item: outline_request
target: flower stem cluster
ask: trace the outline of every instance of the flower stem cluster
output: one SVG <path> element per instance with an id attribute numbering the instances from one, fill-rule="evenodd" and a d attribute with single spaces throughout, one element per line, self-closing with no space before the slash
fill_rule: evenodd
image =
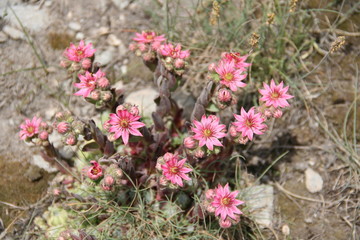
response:
<path id="1" fill-rule="evenodd" d="M 60 112 L 56 113 L 55 118 L 55 123 L 54 121 L 53 126 L 57 131 L 57 132 L 63 135 L 62 140 L 63 143 L 67 145 L 75 145 L 78 141 L 79 135 L 83 134 L 85 124 L 79 120 L 75 119 L 69 111 L 63 111 L 65 112 Z"/>
<path id="2" fill-rule="evenodd" d="M 219 220 L 219 225 L 223 228 L 228 228 L 232 225 L 237 224 L 240 220 L 240 215 L 243 214 L 237 207 L 239 205 L 244 204 L 244 202 L 237 199 L 238 191 L 232 191 L 231 193 L 228 182 L 224 187 L 219 184 L 217 188 L 207 190 L 205 194 L 205 199 L 204 204 L 205 208 L 209 213 L 213 213 Z"/>
<path id="3" fill-rule="evenodd" d="M 96 50 L 92 48 L 92 43 L 90 43 L 86 45 L 85 44 L 83 40 L 81 40 L 79 44 L 75 45 L 71 43 L 69 48 L 67 48 L 63 54 L 63 55 L 65 59 L 60 62 L 60 65 L 65 68 L 67 68 L 69 72 L 82 72 L 86 70 L 91 69 L 92 65 L 92 59 Z"/>
<path id="4" fill-rule="evenodd" d="M 21 140 L 25 140 L 27 142 L 32 142 L 37 145 L 40 146 L 48 146 L 49 144 L 48 138 L 49 134 L 51 134 L 53 130 L 54 129 L 45 122 L 43 122 L 41 118 L 38 118 L 34 116 L 32 120 L 26 118 L 24 123 L 20 125 L 21 131 L 20 129 L 19 135 Z"/>
<path id="5" fill-rule="evenodd" d="M 215 147 L 221 147 L 223 146 L 219 139 L 226 137 L 226 127 L 224 124 L 220 124 L 220 120 L 217 116 L 213 115 L 208 115 L 210 116 L 202 115 L 201 121 L 193 120 L 193 125 L 191 128 L 191 132 L 193 135 L 184 139 L 184 145 L 189 151 L 193 155 L 198 158 L 202 158 L 207 156 L 208 154 L 217 153 L 219 152 L 219 149 Z"/>
<path id="6" fill-rule="evenodd" d="M 143 123 L 138 121 L 140 118 L 139 114 L 139 110 L 137 106 L 130 104 L 124 104 L 117 107 L 116 113 L 110 113 L 110 119 L 104 123 L 104 129 L 110 133 L 108 137 L 110 141 L 115 141 L 121 137 L 124 144 L 126 145 L 128 144 L 130 135 L 139 136 L 143 136 L 138 129 L 143 127 L 146 125 Z"/>
<path id="7" fill-rule="evenodd" d="M 151 62 L 156 60 L 157 52 L 161 46 L 162 42 L 166 41 L 166 38 L 162 35 L 156 35 L 156 33 L 151 31 L 144 31 L 141 33 L 135 33 L 136 37 L 132 39 L 135 41 L 133 42 L 129 45 L 129 49 L 134 52 L 136 56 L 142 57 L 145 62 Z"/>
<path id="8" fill-rule="evenodd" d="M 184 180 L 191 180 L 188 175 L 185 175 L 188 173 L 192 171 L 192 169 L 186 166 L 189 166 L 185 163 L 187 159 L 185 158 L 181 160 L 179 160 L 179 156 L 168 152 L 163 156 L 159 158 L 158 158 L 156 166 L 157 170 L 162 173 L 162 175 L 159 180 L 160 184 L 163 186 L 168 186 L 171 188 L 177 188 L 178 186 L 182 187 L 184 186 L 183 181 Z"/>

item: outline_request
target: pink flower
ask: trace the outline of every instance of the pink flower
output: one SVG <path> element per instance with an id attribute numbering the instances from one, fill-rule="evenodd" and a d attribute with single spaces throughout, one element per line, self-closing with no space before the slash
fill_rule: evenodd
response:
<path id="1" fill-rule="evenodd" d="M 137 129 L 145 126 L 145 124 L 136 120 L 140 120 L 140 116 L 131 114 L 127 109 L 122 110 L 118 109 L 114 115 L 114 113 L 110 114 L 110 118 L 109 122 L 111 126 L 108 131 L 114 133 L 114 139 L 118 139 L 121 135 L 123 141 L 125 145 L 127 145 L 129 138 L 129 134 L 131 134 L 135 136 L 142 136 L 142 135 Z"/>
<path id="2" fill-rule="evenodd" d="M 21 124 L 20 127 L 22 129 L 19 134 L 21 140 L 26 140 L 24 139 L 32 137 L 39 132 L 39 127 L 41 123 L 42 119 L 34 116 L 32 120 L 30 122 L 30 119 L 25 119 L 25 123 Z"/>
<path id="3" fill-rule="evenodd" d="M 196 126 L 191 128 L 191 129 L 195 134 L 192 138 L 199 141 L 199 146 L 201 147 L 205 145 L 206 145 L 208 149 L 213 150 L 213 146 L 224 146 L 220 143 L 219 139 L 224 137 L 227 135 L 222 131 L 227 127 L 223 124 L 219 124 L 219 119 L 215 116 L 211 115 L 207 118 L 204 114 L 201 119 L 201 122 L 194 120 L 193 123 Z"/>
<path id="4" fill-rule="evenodd" d="M 260 113 L 255 113 L 254 108 L 251 108 L 248 112 L 248 113 L 243 109 L 245 108 L 241 108 L 241 115 L 238 115 L 234 114 L 234 118 L 235 117 L 237 121 L 232 124 L 237 127 L 236 130 L 240 132 L 241 132 L 243 137 L 248 136 L 249 140 L 253 140 L 253 135 L 254 133 L 259 135 L 263 134 L 263 129 L 267 127 L 265 126 L 267 125 L 263 124 L 264 120 Z"/>
<path id="5" fill-rule="evenodd" d="M 236 91 L 238 87 L 245 87 L 247 83 L 243 83 L 242 80 L 246 78 L 246 74 L 241 75 L 242 71 L 243 70 L 237 69 L 235 67 L 235 62 L 233 61 L 220 61 L 219 66 L 215 67 L 215 71 L 219 74 L 221 79 L 220 83 L 228 87 L 233 91 Z"/>
<path id="6" fill-rule="evenodd" d="M 242 212 L 235 206 L 237 206 L 244 203 L 245 202 L 236 199 L 237 194 L 238 196 L 238 191 L 236 191 L 230 192 L 230 189 L 227 182 L 227 184 L 223 187 L 219 184 L 217 188 L 215 190 L 216 193 L 214 199 L 211 203 L 212 206 L 215 207 L 215 216 L 219 216 L 220 215 L 221 220 L 225 220 L 228 216 L 233 219 L 236 220 L 236 218 L 235 214 L 242 214 Z"/>
<path id="7" fill-rule="evenodd" d="M 289 86 L 284 87 L 283 89 L 283 82 L 282 82 L 278 85 L 277 86 L 272 78 L 270 85 L 270 86 L 264 82 L 262 86 L 266 89 L 259 89 L 260 94 L 264 95 L 260 98 L 260 101 L 264 101 L 266 106 L 273 106 L 274 108 L 281 107 L 283 108 L 289 106 L 289 103 L 285 100 L 293 98 L 293 96 L 288 94 L 287 93 Z"/>
<path id="8" fill-rule="evenodd" d="M 161 46 L 159 50 L 160 50 L 161 55 L 173 58 L 177 58 L 184 59 L 189 57 L 190 55 L 190 51 L 188 50 L 181 51 L 182 46 L 180 45 L 182 44 L 178 44 L 175 46 L 170 43 L 169 43 Z"/>
<path id="9" fill-rule="evenodd" d="M 97 80 L 102 78 L 105 76 L 105 72 L 104 74 L 100 69 L 94 74 L 90 73 L 91 72 L 86 71 L 85 76 L 79 74 L 78 76 L 80 80 L 80 83 L 75 83 L 74 86 L 81 89 L 78 92 L 74 93 L 74 95 L 79 96 L 88 97 L 89 95 L 96 87 Z"/>
<path id="10" fill-rule="evenodd" d="M 166 40 L 166 38 L 162 35 L 156 36 L 156 33 L 154 32 L 146 31 L 142 31 L 142 33 L 135 33 L 136 37 L 132 39 L 140 43 L 144 43 L 161 42 Z"/>
<path id="11" fill-rule="evenodd" d="M 99 163 L 93 160 L 94 161 L 90 161 L 90 162 L 93 166 L 86 168 L 85 167 L 86 173 L 86 174 L 90 179 L 95 180 L 96 180 L 103 176 L 103 170 Z"/>
<path id="12" fill-rule="evenodd" d="M 225 59 L 228 61 L 233 61 L 235 62 L 235 66 L 236 68 L 242 70 L 240 71 L 245 71 L 247 67 L 251 66 L 251 64 L 245 62 L 248 56 L 248 55 L 241 56 L 240 53 L 234 52 L 224 52 L 223 54 L 222 52 L 222 57 L 225 61 Z"/>
<path id="13" fill-rule="evenodd" d="M 190 178 L 185 174 L 192 171 L 192 169 L 184 167 L 184 163 L 186 162 L 186 158 L 182 159 L 183 160 L 178 161 L 178 156 L 176 155 L 172 155 L 171 159 L 167 161 L 166 161 L 164 165 L 161 165 L 162 171 L 163 169 L 163 174 L 167 180 L 170 180 L 172 184 L 176 184 L 180 186 L 181 187 L 183 187 L 183 183 L 182 179 L 186 180 L 190 180 Z"/>
<path id="14" fill-rule="evenodd" d="M 75 62 L 79 62 L 83 59 L 85 58 L 89 58 L 93 56 L 96 50 L 94 49 L 92 49 L 92 43 L 85 45 L 83 40 L 81 40 L 78 46 L 75 46 L 75 45 L 71 43 L 69 49 L 68 47 L 64 53 L 64 54 L 68 59 Z"/>

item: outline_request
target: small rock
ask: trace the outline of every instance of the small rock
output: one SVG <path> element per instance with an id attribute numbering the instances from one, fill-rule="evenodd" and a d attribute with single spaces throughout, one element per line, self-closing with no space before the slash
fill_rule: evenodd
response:
<path id="1" fill-rule="evenodd" d="M 303 172 L 307 167 L 307 163 L 305 162 L 296 162 L 294 165 L 294 169 L 298 171 Z"/>
<path id="2" fill-rule="evenodd" d="M 290 229 L 288 225 L 286 224 L 282 226 L 282 233 L 286 236 L 290 235 Z"/>
<path id="3" fill-rule="evenodd" d="M 41 172 L 41 169 L 39 167 L 35 166 L 33 166 L 33 165 L 29 167 L 25 173 L 25 177 L 26 177 L 30 180 L 28 181 L 34 182 L 40 180 L 43 176 Z"/>
<path id="4" fill-rule="evenodd" d="M 78 32 L 75 36 L 76 40 L 83 40 L 84 38 L 84 33 L 80 32 Z"/>
<path id="5" fill-rule="evenodd" d="M 45 119 L 50 120 L 54 117 L 55 113 L 59 110 L 56 108 L 50 108 L 46 110 L 45 113 Z"/>
<path id="6" fill-rule="evenodd" d="M 31 164 L 32 164 L 40 168 L 41 168 L 50 173 L 56 172 L 58 171 L 57 168 L 51 166 L 48 162 L 43 159 L 41 155 L 34 155 L 32 159 L 30 160 Z"/>
<path id="7" fill-rule="evenodd" d="M 109 47 L 109 48 L 97 55 L 96 54 L 95 61 L 95 62 L 99 62 L 101 65 L 102 66 L 109 64 L 113 59 L 115 51 L 115 48 L 113 47 Z"/>
<path id="8" fill-rule="evenodd" d="M 0 33 L 0 43 L 3 43 L 7 41 L 8 39 L 7 35 L 5 33 L 1 32 Z"/>
<path id="9" fill-rule="evenodd" d="M 15 28 L 11 27 L 7 25 L 5 26 L 4 26 L 2 30 L 6 34 L 11 38 L 15 40 L 24 39 L 25 39 L 25 36 L 23 32 Z"/>
<path id="10" fill-rule="evenodd" d="M 118 46 L 123 43 L 122 42 L 122 41 L 113 34 L 110 34 L 107 39 L 107 43 L 112 46 Z"/>
<path id="11" fill-rule="evenodd" d="M 184 112 L 183 113 L 186 119 L 190 119 L 191 114 L 196 101 L 196 99 L 190 94 L 180 90 L 178 91 L 176 91 L 173 95 L 174 100 L 176 100 L 179 105 L 179 107 L 183 108 Z"/>
<path id="12" fill-rule="evenodd" d="M 305 217 L 304 222 L 309 224 L 312 223 L 313 223 L 313 219 L 311 218 L 306 218 Z"/>
<path id="13" fill-rule="evenodd" d="M 75 22 L 70 22 L 68 26 L 71 30 L 78 31 L 80 31 L 81 27 L 81 25 L 79 23 Z"/>
<path id="14" fill-rule="evenodd" d="M 73 149 L 72 148 L 68 146 L 64 146 L 64 147 L 59 149 L 59 152 L 62 157 L 69 160 L 73 157 L 75 153 Z"/>
<path id="15" fill-rule="evenodd" d="M 154 99 L 158 96 L 158 92 L 151 88 L 146 88 L 141 90 L 140 90 L 130 93 L 126 98 L 125 102 L 126 102 L 137 105 L 139 108 L 141 116 L 142 115 L 151 118 L 151 114 L 156 110 L 156 105 L 154 101 Z"/>
<path id="16" fill-rule="evenodd" d="M 258 224 L 264 227 L 271 227 L 272 225 L 274 206 L 274 191 L 272 186 L 268 185 L 257 185 L 259 186 L 254 186 L 246 188 L 241 191 L 242 200 L 244 200 L 250 214 Z"/>
<path id="17" fill-rule="evenodd" d="M 110 31 L 111 30 L 107 27 L 103 27 L 105 26 L 98 28 L 98 29 L 95 34 L 101 36 L 101 35 L 105 35 L 109 33 Z"/>
<path id="18" fill-rule="evenodd" d="M 125 23 L 126 18 L 124 14 L 119 14 L 119 20 L 121 23 Z"/>
<path id="19" fill-rule="evenodd" d="M 114 4 L 115 5 L 121 10 L 125 9 L 130 3 L 130 0 L 112 0 L 112 1 Z"/>
<path id="20" fill-rule="evenodd" d="M 305 181 L 306 187 L 309 192 L 314 193 L 321 191 L 323 187 L 323 180 L 319 173 L 316 172 L 310 168 L 307 168 L 305 172 Z"/>
<path id="21" fill-rule="evenodd" d="M 124 88 L 124 83 L 121 81 L 117 81 L 116 83 L 111 86 L 117 90 L 120 90 Z"/>
<path id="22" fill-rule="evenodd" d="M 126 65 L 122 65 L 120 68 L 120 70 L 122 74 L 122 75 L 126 75 L 128 71 L 128 69 Z"/>

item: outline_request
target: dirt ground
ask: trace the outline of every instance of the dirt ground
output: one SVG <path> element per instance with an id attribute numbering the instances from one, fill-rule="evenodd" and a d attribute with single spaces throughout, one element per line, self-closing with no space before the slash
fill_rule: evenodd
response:
<path id="1" fill-rule="evenodd" d="M 86 0 L 32 1 L 11 0 L 8 8 L 4 0 L 0 4 L 1 13 L 9 14 L 0 19 L 0 30 L 9 27 L 23 31 L 11 9 L 17 13 L 29 36 L 21 36 L 17 39 L 7 34 L 5 40 L 0 42 L 0 53 L 2 61 L 0 65 L 0 124 L 1 133 L 0 144 L 0 170 L 6 176 L 0 179 L 0 216 L 9 232 L 15 223 L 25 219 L 23 210 L 1 203 L 4 202 L 24 207 L 34 203 L 46 195 L 47 183 L 54 175 L 40 169 L 40 179 L 31 182 L 24 174 L 29 168 L 34 156 L 40 152 L 36 147 L 30 147 L 18 140 L 18 127 L 25 117 L 29 118 L 36 115 L 50 121 L 56 111 L 73 106 L 75 114 L 85 119 L 96 115 L 93 107 L 75 97 L 62 97 L 70 91 L 71 79 L 59 65 L 60 56 L 70 41 L 75 42 L 83 38 L 93 43 L 101 60 L 108 62 L 104 68 L 112 82 L 122 81 L 129 92 L 144 86 L 151 80 L 151 73 L 127 51 L 127 47 L 135 31 L 154 29 L 151 13 L 143 10 L 159 1 L 102 0 L 90 2 Z M 307 77 L 304 85 L 299 84 L 301 98 L 293 101 L 294 107 L 288 110 L 253 147 L 245 152 L 247 158 L 246 162 L 249 172 L 257 175 L 269 166 L 278 156 L 287 151 L 287 155 L 271 168 L 262 181 L 267 184 L 273 185 L 275 189 L 275 210 L 272 227 L 269 235 L 271 239 L 360 239 L 360 193 L 359 177 L 354 170 L 360 166 L 351 166 L 352 161 L 343 139 L 360 140 L 359 134 L 352 136 L 352 128 L 360 128 L 360 108 L 357 106 L 357 117 L 354 122 L 353 110 L 349 111 L 349 119 L 346 116 L 355 99 L 359 97 L 354 88 L 359 81 L 360 54 L 359 35 L 347 37 L 347 44 L 342 51 L 327 58 L 314 73 Z M 309 168 L 319 173 L 324 183 L 322 189 L 316 193 L 310 193 L 305 184 L 305 172 Z M 349 20 L 344 22 L 338 29 L 349 32 L 359 32 L 360 16 L 357 10 Z M 329 35 L 322 32 L 313 32 L 321 48 Z M 314 66 L 324 57 L 318 53 L 310 59 Z M 338 134 L 338 144 L 329 133 Z M 359 145 L 355 145 L 355 152 L 360 150 Z M 316 2 L 320 5 L 324 1 Z"/>

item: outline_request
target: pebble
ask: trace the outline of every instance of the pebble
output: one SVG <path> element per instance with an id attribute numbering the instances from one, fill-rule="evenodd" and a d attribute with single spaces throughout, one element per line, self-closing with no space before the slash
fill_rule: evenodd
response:
<path id="1" fill-rule="evenodd" d="M 315 193 L 321 191 L 323 187 L 323 180 L 319 173 L 318 173 L 310 168 L 307 168 L 305 172 L 305 183 L 307 190 L 311 193 Z"/>
<path id="2" fill-rule="evenodd" d="M 115 5 L 121 10 L 125 9 L 130 3 L 130 0 L 112 0 L 112 1 L 114 4 Z"/>
<path id="3" fill-rule="evenodd" d="M 290 229 L 288 225 L 286 224 L 282 226 L 282 233 L 286 236 L 290 235 Z"/>
<path id="4" fill-rule="evenodd" d="M 24 175 L 26 176 L 24 177 L 27 177 L 29 181 L 34 182 L 40 180 L 43 176 L 41 172 L 41 169 L 38 167 L 33 165 L 29 167 L 26 171 Z"/>
<path id="5" fill-rule="evenodd" d="M 95 56 L 95 62 L 99 62 L 101 65 L 102 66 L 109 64 L 114 57 L 115 49 L 114 47 L 109 47 L 104 51 Z"/>
<path id="6" fill-rule="evenodd" d="M 69 26 L 70 29 L 76 31 L 80 31 L 81 27 L 81 25 L 79 23 L 75 22 L 70 22 L 68 26 Z"/>
<path id="7" fill-rule="evenodd" d="M 118 46 L 123 43 L 122 42 L 122 41 L 113 34 L 110 34 L 107 39 L 107 43 L 112 46 Z"/>
<path id="8" fill-rule="evenodd" d="M 121 73 L 124 75 L 126 75 L 128 71 L 127 65 L 122 65 L 120 68 Z"/>
<path id="9" fill-rule="evenodd" d="M 95 35 L 99 35 L 99 36 L 108 34 L 110 31 L 111 30 L 107 27 L 101 26 L 103 27 L 98 28 L 95 33 Z"/>
<path id="10" fill-rule="evenodd" d="M 4 26 L 2 30 L 6 34 L 11 38 L 15 40 L 24 39 L 25 39 L 25 36 L 23 32 L 17 29 L 7 25 L 5 26 Z"/>
<path id="11" fill-rule="evenodd" d="M 57 168 L 51 166 L 50 163 L 44 160 L 41 155 L 34 155 L 32 159 L 30 160 L 31 164 L 32 164 L 40 168 L 41 168 L 50 173 L 56 172 L 58 171 Z"/>
<path id="12" fill-rule="evenodd" d="M 1 32 L 0 33 L 0 43 L 3 43 L 7 41 L 8 37 L 5 33 Z"/>
<path id="13" fill-rule="evenodd" d="M 78 40 L 83 40 L 84 38 L 84 33 L 80 32 L 78 32 L 75 37 L 77 41 Z"/>
<path id="14" fill-rule="evenodd" d="M 146 117 L 150 117 L 151 119 L 151 115 L 156 109 L 156 103 L 155 105 L 154 99 L 158 96 L 158 92 L 152 88 L 146 88 L 141 90 L 135 91 L 129 94 L 126 98 L 125 102 L 126 102 L 137 105 L 139 108 L 141 116 L 142 115 Z"/>
<path id="15" fill-rule="evenodd" d="M 274 190 L 272 186 L 268 185 L 257 185 L 259 186 L 254 186 L 246 188 L 242 190 L 240 195 L 244 197 L 241 200 L 245 201 L 245 203 L 250 215 L 252 216 L 256 223 L 257 223 L 262 227 L 266 227 L 268 228 L 272 226 L 273 219 L 274 205 Z"/>

